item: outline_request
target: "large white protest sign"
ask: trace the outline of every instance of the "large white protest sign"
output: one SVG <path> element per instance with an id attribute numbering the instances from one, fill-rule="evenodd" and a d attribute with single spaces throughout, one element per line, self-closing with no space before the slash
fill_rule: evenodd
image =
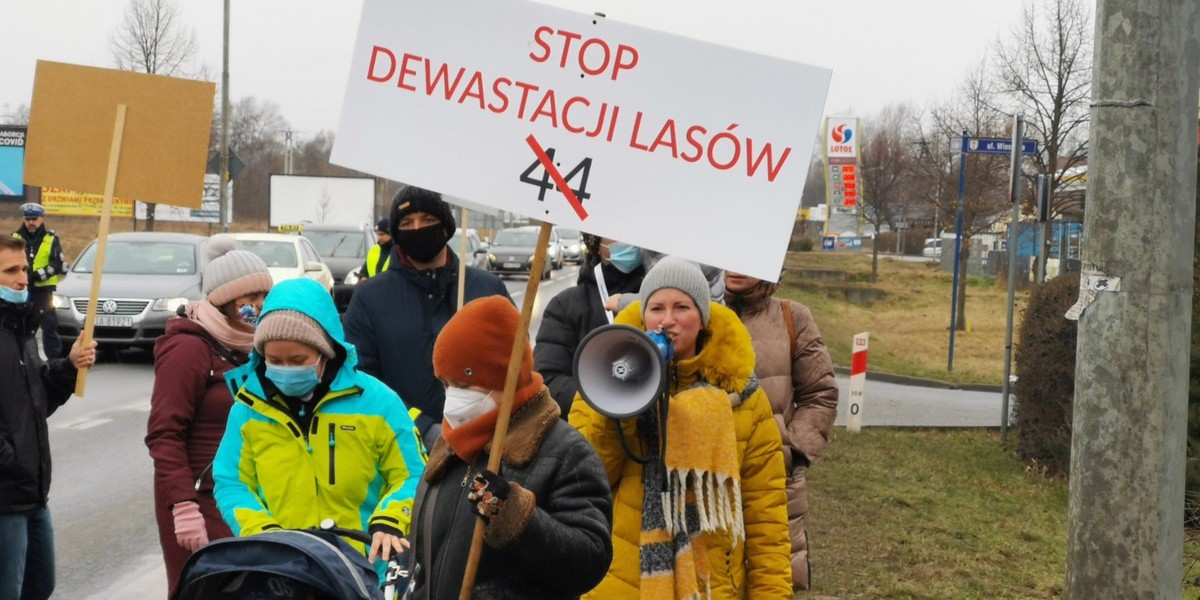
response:
<path id="1" fill-rule="evenodd" d="M 418 185 L 467 200 L 772 280 L 778 278 L 819 128 L 830 77 L 828 70 L 640 28 L 609 19 L 518 0 L 365 0 L 332 161 L 350 168 Z"/>

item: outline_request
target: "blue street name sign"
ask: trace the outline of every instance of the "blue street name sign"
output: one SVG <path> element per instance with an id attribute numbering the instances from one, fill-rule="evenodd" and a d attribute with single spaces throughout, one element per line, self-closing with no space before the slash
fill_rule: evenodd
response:
<path id="1" fill-rule="evenodd" d="M 985 138 L 961 137 L 961 151 L 965 153 L 981 153 L 1010 155 L 1012 151 L 1012 141 L 1008 138 Z M 1037 153 L 1037 140 L 1022 140 L 1022 155 L 1033 155 Z"/>

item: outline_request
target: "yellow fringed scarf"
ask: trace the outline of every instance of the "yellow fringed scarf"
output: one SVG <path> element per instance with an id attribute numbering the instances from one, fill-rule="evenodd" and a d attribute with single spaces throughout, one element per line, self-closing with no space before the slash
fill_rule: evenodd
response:
<path id="1" fill-rule="evenodd" d="M 735 543 L 745 539 L 736 440 L 730 395 L 715 387 L 700 383 L 671 397 L 667 417 L 666 448 L 661 465 L 656 457 L 645 465 L 643 474 L 644 494 L 640 545 L 641 573 L 641 598 L 655 600 L 689 600 L 711 597 L 710 576 L 706 549 L 700 535 L 705 532 L 728 531 Z"/>

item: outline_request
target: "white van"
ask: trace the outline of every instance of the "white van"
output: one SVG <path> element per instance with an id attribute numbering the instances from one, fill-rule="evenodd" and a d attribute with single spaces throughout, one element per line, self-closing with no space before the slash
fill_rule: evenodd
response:
<path id="1" fill-rule="evenodd" d="M 924 245 L 923 252 L 924 257 L 936 259 L 940 259 L 942 252 L 942 238 L 927 238 Z"/>

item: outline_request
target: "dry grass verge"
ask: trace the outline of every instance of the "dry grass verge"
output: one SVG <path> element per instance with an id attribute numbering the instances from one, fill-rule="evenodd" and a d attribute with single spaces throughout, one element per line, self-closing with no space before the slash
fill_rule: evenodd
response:
<path id="1" fill-rule="evenodd" d="M 969 330 L 956 332 L 954 370 L 947 372 L 952 275 L 930 262 L 906 262 L 882 258 L 879 262 L 879 282 L 870 284 L 871 260 L 868 253 L 790 252 L 786 262 L 788 270 L 781 282 L 780 295 L 803 303 L 810 307 L 836 364 L 849 365 L 853 335 L 863 331 L 870 332 L 869 370 L 962 383 L 1001 384 L 1003 376 L 1004 340 L 1006 321 L 1007 289 L 989 278 L 973 277 L 968 278 L 966 306 Z M 883 298 L 868 307 L 847 302 L 840 288 L 847 285 L 873 288 L 883 292 Z M 798 273 L 801 268 L 846 271 L 847 283 L 831 283 L 800 278 Z M 1018 330 L 1027 292 L 1018 292 L 1015 330 Z"/>
<path id="2" fill-rule="evenodd" d="M 808 526 L 811 533 L 816 596 L 837 598 L 942 599 L 1060 598 L 1065 580 L 1067 486 L 1063 480 L 1052 480 L 1027 471 L 1013 453 L 1000 448 L 997 432 L 975 430 L 947 431 L 867 429 L 856 435 L 839 428 L 818 463 L 808 472 L 811 508 Z"/>

